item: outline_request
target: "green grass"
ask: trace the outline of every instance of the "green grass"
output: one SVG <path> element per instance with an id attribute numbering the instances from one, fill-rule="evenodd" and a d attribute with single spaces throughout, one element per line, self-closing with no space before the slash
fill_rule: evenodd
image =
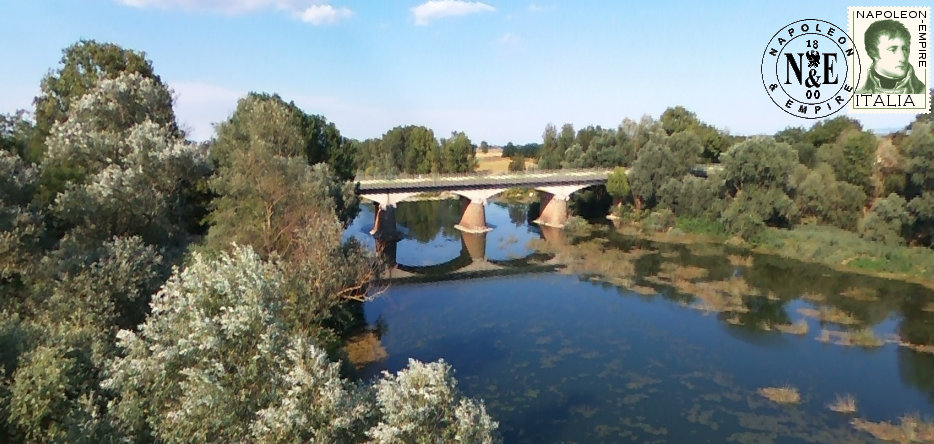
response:
<path id="1" fill-rule="evenodd" d="M 687 233 L 701 234 L 716 237 L 726 237 L 727 233 L 726 228 L 718 221 L 714 221 L 706 219 L 683 217 L 679 217 L 675 227 Z"/>
<path id="2" fill-rule="evenodd" d="M 873 273 L 902 275 L 919 278 L 934 283 L 934 250 L 923 247 L 894 246 L 866 240 L 851 232 L 832 227 L 806 225 L 790 230 L 768 228 L 757 246 L 761 250 L 787 257 L 808 261 L 818 262 L 833 266 L 841 266 Z"/>
<path id="3" fill-rule="evenodd" d="M 773 254 L 787 258 L 824 264 L 829 266 L 918 282 L 934 287 L 934 249 L 923 247 L 911 247 L 886 244 L 863 239 L 857 234 L 834 227 L 817 225 L 801 225 L 791 230 L 768 227 L 752 242 L 744 243 L 744 248 L 767 254 Z M 696 218 L 678 217 L 676 226 L 681 232 L 699 235 L 712 241 L 724 242 L 731 238 L 724 225 L 717 221 Z M 635 223 L 646 216 L 624 211 L 620 221 L 623 225 Z"/>

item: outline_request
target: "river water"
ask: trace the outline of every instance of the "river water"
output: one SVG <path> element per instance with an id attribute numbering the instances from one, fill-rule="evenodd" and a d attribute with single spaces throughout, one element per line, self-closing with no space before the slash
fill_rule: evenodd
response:
<path id="1" fill-rule="evenodd" d="M 425 361 L 444 359 L 454 367 L 459 386 L 467 395 L 483 399 L 508 443 L 728 443 L 838 443 L 885 442 L 854 426 L 854 421 L 897 422 L 903 416 L 934 417 L 934 355 L 913 346 L 934 345 L 934 293 L 919 285 L 835 271 L 827 267 L 767 256 L 745 255 L 722 246 L 655 243 L 621 236 L 610 226 L 599 224 L 581 238 L 527 224 L 526 205 L 489 204 L 486 217 L 493 230 L 485 235 L 465 235 L 453 228 L 460 218 L 460 202 L 453 200 L 400 203 L 396 220 L 406 237 L 394 246 L 396 267 L 385 295 L 365 305 L 367 322 L 380 326 L 379 337 L 387 356 L 360 369 L 365 377 L 404 368 L 410 358 Z M 347 233 L 372 247 L 373 206 L 364 204 Z M 760 395 L 759 388 L 787 386 L 798 388 L 798 403 L 776 403 Z M 857 411 L 848 415 L 831 411 L 827 406 L 843 393 L 856 397 Z M 882 344 L 850 346 L 854 331 Z"/>

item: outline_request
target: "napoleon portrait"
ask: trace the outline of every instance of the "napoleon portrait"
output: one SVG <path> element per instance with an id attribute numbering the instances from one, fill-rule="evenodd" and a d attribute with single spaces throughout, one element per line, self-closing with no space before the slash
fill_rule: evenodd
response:
<path id="1" fill-rule="evenodd" d="M 915 76 L 914 67 L 909 62 L 911 35 L 907 28 L 901 23 L 895 20 L 881 20 L 873 23 L 867 28 L 864 35 L 865 51 L 872 60 L 865 83 L 856 93 L 861 94 L 925 94 L 925 84 Z"/>

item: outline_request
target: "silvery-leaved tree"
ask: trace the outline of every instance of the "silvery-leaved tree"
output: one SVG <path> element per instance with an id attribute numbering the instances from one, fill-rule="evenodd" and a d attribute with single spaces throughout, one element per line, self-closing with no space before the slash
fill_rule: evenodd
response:
<path id="1" fill-rule="evenodd" d="M 182 234 L 185 197 L 191 187 L 208 174 L 210 165 L 203 150 L 178 138 L 173 125 L 160 110 L 171 94 L 161 83 L 138 74 L 123 74 L 114 79 L 104 79 L 70 107 L 67 120 L 55 124 L 47 141 L 48 149 L 42 168 L 48 170 L 66 167 L 71 171 L 60 192 L 55 197 L 51 210 L 57 218 L 70 226 L 85 230 L 85 234 L 98 239 L 107 239 L 113 236 L 141 235 L 147 243 L 164 244 Z"/>
<path id="2" fill-rule="evenodd" d="M 379 423 L 367 433 L 373 444 L 390 444 L 399 443 L 426 444 L 456 442 L 462 443 L 489 444 L 499 443 L 498 424 L 487 413 L 483 403 L 464 397 L 457 388 L 451 366 L 443 361 L 424 363 L 410 359 L 408 368 L 395 375 L 386 373 L 376 384 L 376 398 L 380 416 Z"/>
<path id="3" fill-rule="evenodd" d="M 466 442 L 479 443 L 496 442 L 496 426 L 480 403 L 463 398 L 457 391 L 448 365 L 415 363 L 395 376 L 385 376 L 375 388 L 341 379 L 338 368 L 311 339 L 285 327 L 283 309 L 285 280 L 279 262 L 264 261 L 248 247 L 235 246 L 231 252 L 221 252 L 215 260 L 196 252 L 185 271 L 177 270 L 152 301 L 152 314 L 137 332 L 121 331 L 118 343 L 124 355 L 113 361 L 105 386 L 120 394 L 111 407 L 123 431 L 139 439 L 150 432 L 160 443 L 242 442 L 279 443 L 333 442 L 350 443 L 379 442 Z"/>
<path id="4" fill-rule="evenodd" d="M 327 361 L 322 352 L 304 338 L 290 334 L 283 321 L 282 272 L 275 263 L 266 263 L 248 247 L 235 247 L 232 253 L 221 253 L 219 260 L 211 260 L 196 252 L 185 271 L 177 271 L 153 298 L 151 315 L 138 331 L 120 331 L 118 343 L 126 355 L 113 362 L 111 378 L 105 383 L 122 395 L 113 410 L 129 432 L 139 433 L 151 425 L 155 439 L 167 443 L 252 442 L 305 442 L 313 436 L 320 442 L 354 442 L 364 430 L 370 411 L 360 399 L 365 394 L 360 387 L 339 379 L 337 365 Z"/>

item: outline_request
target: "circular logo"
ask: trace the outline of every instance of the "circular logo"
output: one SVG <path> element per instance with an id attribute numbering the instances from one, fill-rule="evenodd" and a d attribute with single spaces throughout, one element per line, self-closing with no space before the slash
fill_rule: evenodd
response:
<path id="1" fill-rule="evenodd" d="M 761 69 L 763 84 L 772 101 L 784 111 L 794 116 L 809 119 L 820 119 L 845 108 L 854 95 L 854 85 L 858 84 L 861 68 L 858 54 L 851 38 L 839 27 L 823 20 L 807 19 L 794 22 L 784 27 L 773 36 L 763 54 Z"/>

